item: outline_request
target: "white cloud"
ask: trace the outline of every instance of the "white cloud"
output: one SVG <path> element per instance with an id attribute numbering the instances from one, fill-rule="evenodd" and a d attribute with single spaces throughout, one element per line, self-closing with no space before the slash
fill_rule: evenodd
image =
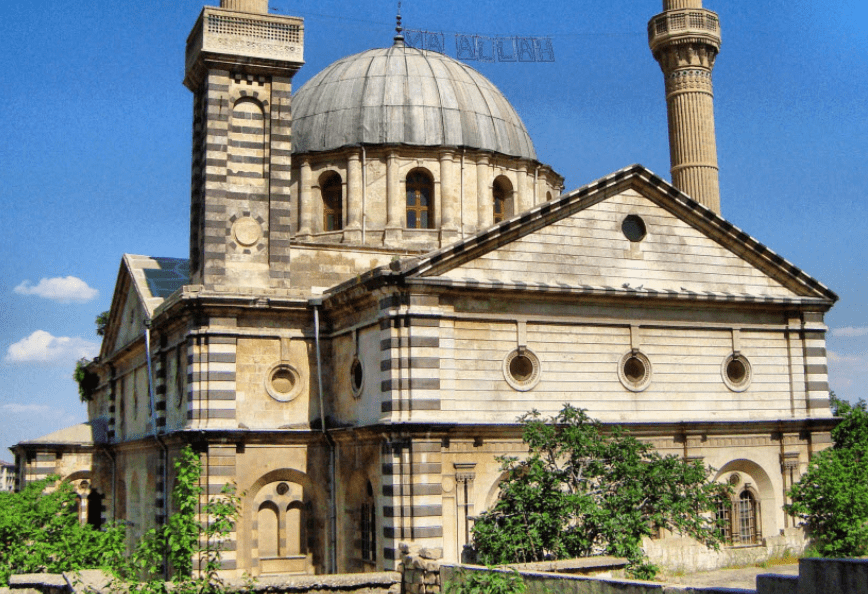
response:
<path id="1" fill-rule="evenodd" d="M 86 303 L 98 297 L 99 291 L 88 286 L 86 282 L 74 276 L 65 276 L 67 277 L 44 278 L 35 286 L 27 279 L 14 288 L 14 293 L 22 295 L 34 295 L 63 303 Z"/>
<path id="2" fill-rule="evenodd" d="M 77 337 L 56 337 L 43 330 L 37 330 L 27 337 L 9 346 L 4 361 L 12 363 L 36 363 L 53 365 L 70 364 L 83 357 L 91 358 L 97 355 L 99 351 L 99 344 Z"/>
<path id="3" fill-rule="evenodd" d="M 0 410 L 7 413 L 16 414 L 42 414 L 55 412 L 53 408 L 45 405 L 23 404 L 10 403 L 0 406 Z"/>
<path id="4" fill-rule="evenodd" d="M 842 328 L 831 329 L 831 335 L 837 337 L 847 337 L 847 338 L 868 336 L 868 327 L 842 327 Z"/>

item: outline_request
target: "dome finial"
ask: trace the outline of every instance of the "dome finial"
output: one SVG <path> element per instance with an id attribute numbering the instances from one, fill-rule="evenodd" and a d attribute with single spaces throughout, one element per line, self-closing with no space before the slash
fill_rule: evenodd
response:
<path id="1" fill-rule="evenodd" d="M 401 10 L 401 0 L 399 0 L 398 3 L 396 21 L 396 34 L 394 38 L 394 45 L 399 47 L 404 45 L 404 37 L 402 33 L 403 32 Z"/>

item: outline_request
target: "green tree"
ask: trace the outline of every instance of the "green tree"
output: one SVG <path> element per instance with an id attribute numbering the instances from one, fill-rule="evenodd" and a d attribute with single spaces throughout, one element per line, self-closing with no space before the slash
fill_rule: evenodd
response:
<path id="1" fill-rule="evenodd" d="M 784 507 L 787 513 L 799 517 L 807 525 L 815 547 L 821 555 L 828 557 L 852 557 L 868 555 L 868 412 L 864 399 L 853 405 L 833 397 L 834 413 L 842 419 L 832 432 L 834 446 L 819 453 L 813 457 L 807 471 L 788 493 L 792 503 Z"/>
<path id="2" fill-rule="evenodd" d="M 709 481 L 709 471 L 700 460 L 687 461 L 675 456 L 663 456 L 619 427 L 605 428 L 582 410 L 566 405 L 555 417 L 545 420 L 536 410 L 521 417 L 523 437 L 529 451 L 525 459 L 506 457 L 500 459 L 506 474 L 496 504 L 476 520 L 473 529 L 473 544 L 480 562 L 487 564 L 519 563 L 589 556 L 602 553 L 629 558 L 631 572 L 635 577 L 651 578 L 658 568 L 648 563 L 641 548 L 641 539 L 663 528 L 689 535 L 713 548 L 719 547 L 723 534 L 712 513 L 727 490 L 726 486 Z"/>
<path id="3" fill-rule="evenodd" d="M 177 594 L 216 594 L 222 590 L 222 581 L 219 576 L 223 546 L 228 535 L 233 530 L 240 511 L 240 500 L 233 485 L 226 485 L 218 496 L 212 497 L 200 509 L 207 521 L 203 523 L 199 522 L 200 503 L 203 490 L 200 484 L 202 469 L 198 454 L 189 445 L 182 448 L 174 463 L 176 477 L 172 495 L 177 511 L 170 516 L 165 525 L 148 531 L 139 542 L 120 574 L 127 584 L 117 584 L 117 591 L 145 594 L 162 594 L 168 591 L 162 575 L 167 563 L 172 572 L 172 593 Z M 194 562 L 196 560 L 199 571 L 194 573 Z"/>
<path id="4" fill-rule="evenodd" d="M 70 483 L 58 481 L 58 477 L 51 476 L 42 480 L 28 483 L 22 491 L 17 493 L 0 492 L 0 586 L 6 586 L 10 575 L 24 573 L 54 573 L 92 568 L 115 570 L 121 565 L 124 553 L 124 532 L 123 527 L 112 525 L 101 531 L 80 523 L 76 504 L 77 496 Z"/>
<path id="5" fill-rule="evenodd" d="M 97 336 L 104 337 L 107 327 L 109 320 L 110 311 L 104 311 L 99 314 L 95 317 L 96 332 Z"/>

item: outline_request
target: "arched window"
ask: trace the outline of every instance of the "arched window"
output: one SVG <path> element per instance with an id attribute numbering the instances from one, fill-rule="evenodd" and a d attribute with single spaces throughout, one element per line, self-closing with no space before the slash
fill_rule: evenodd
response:
<path id="1" fill-rule="evenodd" d="M 96 529 L 100 529 L 103 523 L 102 519 L 103 503 L 103 497 L 97 490 L 91 490 L 87 498 L 87 523 Z"/>
<path id="2" fill-rule="evenodd" d="M 755 497 L 749 490 L 745 489 L 739 497 L 738 506 L 738 515 L 739 529 L 738 542 L 741 544 L 756 544 L 758 535 L 757 512 L 757 502 Z"/>
<path id="3" fill-rule="evenodd" d="M 328 172 L 321 177 L 320 182 L 320 188 L 322 200 L 323 220 L 323 231 L 335 231 L 343 229 L 342 196 L 342 180 L 339 174 L 332 172 Z"/>
<path id="4" fill-rule="evenodd" d="M 406 208 L 407 220 L 407 228 L 414 229 L 434 228 L 434 211 L 433 206 L 434 184 L 432 177 L 423 169 L 415 169 L 408 174 L 406 180 L 406 186 L 407 204 Z"/>
<path id="5" fill-rule="evenodd" d="M 500 176 L 494 180 L 493 187 L 493 203 L 494 215 L 493 217 L 494 223 L 498 223 L 513 216 L 514 212 L 513 201 L 513 190 L 512 185 L 509 179 L 503 176 Z"/>

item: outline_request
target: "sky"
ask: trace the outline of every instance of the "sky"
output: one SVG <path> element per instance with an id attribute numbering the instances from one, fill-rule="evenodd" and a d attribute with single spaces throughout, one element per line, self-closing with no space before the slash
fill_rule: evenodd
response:
<path id="1" fill-rule="evenodd" d="M 122 253 L 188 257 L 192 93 L 182 86 L 185 40 L 203 6 L 202 0 L 111 1 L 5 0 L 0 5 L 0 37 L 4 46 L 5 97 L 0 108 L 1 227 L 7 237 L 0 245 L 0 456 L 12 460 L 5 447 L 87 420 L 71 376 L 77 359 L 99 353 L 93 318 L 110 307 Z M 868 258 L 865 254 L 868 174 L 868 8 L 863 0 L 808 1 L 804 0 L 706 0 L 705 7 L 719 13 L 724 41 L 714 72 L 715 108 L 723 216 L 834 290 L 841 299 L 826 317 L 831 389 L 853 402 L 868 392 Z M 567 191 L 637 162 L 670 179 L 666 114 L 662 75 L 647 46 L 646 22 L 661 10 L 661 0 L 539 0 L 535 2 L 443 0 L 403 0 L 404 27 L 441 33 L 453 58 L 455 35 L 550 37 L 555 61 L 528 63 L 470 63 L 495 83 L 515 106 L 533 138 L 539 158 L 565 176 Z M 391 44 L 397 3 L 391 0 L 271 0 L 272 12 L 305 18 L 305 65 L 293 80 L 295 89 L 339 57 Z"/>

